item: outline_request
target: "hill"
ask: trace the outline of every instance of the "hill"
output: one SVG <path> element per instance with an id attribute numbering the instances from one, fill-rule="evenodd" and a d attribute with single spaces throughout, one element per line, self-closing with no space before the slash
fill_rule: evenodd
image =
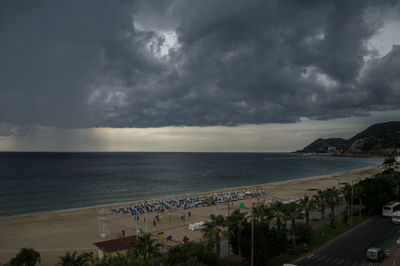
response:
<path id="1" fill-rule="evenodd" d="M 380 123 L 371 126 L 347 140 L 342 138 L 318 139 L 307 146 L 303 150 L 297 151 L 301 153 L 312 153 L 340 155 L 372 156 L 391 156 L 400 153 L 400 122 L 396 121 Z"/>

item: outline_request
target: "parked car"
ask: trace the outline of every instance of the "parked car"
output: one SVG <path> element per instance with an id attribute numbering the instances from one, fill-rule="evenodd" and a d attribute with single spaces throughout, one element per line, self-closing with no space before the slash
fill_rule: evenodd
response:
<path id="1" fill-rule="evenodd" d="M 384 250 L 381 249 L 376 247 L 372 247 L 368 249 L 366 255 L 368 260 L 380 261 L 381 260 L 385 257 L 385 253 Z"/>

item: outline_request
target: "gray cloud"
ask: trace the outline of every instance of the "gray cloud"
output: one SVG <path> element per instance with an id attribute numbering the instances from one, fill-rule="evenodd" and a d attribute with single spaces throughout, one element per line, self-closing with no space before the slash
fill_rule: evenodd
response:
<path id="1" fill-rule="evenodd" d="M 257 1 L 196 0 L 144 1 L 50 1 L 32 2 L 0 1 L 0 8 L 0 94 L 0 122 L 16 125 L 28 124 L 61 127 L 136 127 L 229 125 L 296 122 L 302 117 L 325 120 L 333 118 L 368 115 L 369 111 L 398 110 L 400 106 L 399 46 L 394 46 L 391 52 L 382 58 L 373 58 L 374 51 L 367 47 L 368 40 L 390 19 L 398 19 L 393 14 L 399 11 L 397 1 Z M 177 42 L 175 47 L 170 47 L 168 54 L 163 54 L 170 32 L 176 32 Z"/>

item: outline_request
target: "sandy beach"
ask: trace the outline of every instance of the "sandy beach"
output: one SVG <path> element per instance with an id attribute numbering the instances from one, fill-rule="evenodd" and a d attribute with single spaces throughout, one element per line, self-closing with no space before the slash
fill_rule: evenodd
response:
<path id="1" fill-rule="evenodd" d="M 19 248 L 28 247 L 36 249 L 41 253 L 42 259 L 41 265 L 55 265 L 59 256 L 63 255 L 68 251 L 97 251 L 93 243 L 96 242 L 120 237 L 123 229 L 126 235 L 134 235 L 137 227 L 145 231 L 146 227 L 143 217 L 136 223 L 132 216 L 111 213 L 111 208 L 116 207 L 130 206 L 125 203 L 106 206 L 64 211 L 0 218 L 0 264 L 5 263 L 18 252 Z M 243 191 L 264 191 L 266 196 L 261 198 L 250 198 L 231 202 L 234 209 L 238 207 L 240 202 L 244 202 L 246 211 L 255 200 L 257 205 L 267 201 L 282 200 L 307 195 L 312 195 L 316 190 L 334 186 L 338 187 L 339 183 L 348 183 L 359 178 L 365 178 L 377 174 L 383 170 L 378 167 L 370 167 L 361 169 L 321 176 L 317 176 L 254 186 L 229 189 Z M 207 217 L 213 213 L 228 215 L 228 203 L 219 203 L 215 206 L 203 207 L 188 210 L 178 209 L 173 211 L 158 213 L 159 220 L 154 227 L 154 222 L 157 212 L 147 214 L 147 230 L 156 236 L 163 231 L 165 237 L 170 234 L 173 241 L 164 242 L 168 245 L 180 243 L 185 235 L 191 240 L 200 241 L 202 236 L 201 231 L 189 231 L 189 224 L 202 221 L 207 221 Z M 105 239 L 100 237 L 100 233 L 103 229 L 109 233 Z M 103 223 L 99 222 L 99 217 L 103 217 Z M 212 192 L 204 192 L 208 194 Z"/>

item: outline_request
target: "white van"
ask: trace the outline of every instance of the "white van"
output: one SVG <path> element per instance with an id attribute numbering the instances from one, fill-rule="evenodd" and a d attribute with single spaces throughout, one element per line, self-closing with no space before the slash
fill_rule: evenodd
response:
<path id="1" fill-rule="evenodd" d="M 392 218 L 392 222 L 395 224 L 400 224 L 400 211 L 397 211 L 393 213 Z"/>
<path id="2" fill-rule="evenodd" d="M 400 202 L 391 202 L 382 207 L 382 215 L 388 217 L 392 217 L 393 213 L 400 210 Z"/>
<path id="3" fill-rule="evenodd" d="M 384 258 L 385 258 L 385 253 L 382 249 L 374 247 L 372 247 L 367 250 L 366 256 L 368 260 L 380 261 L 381 260 Z"/>

